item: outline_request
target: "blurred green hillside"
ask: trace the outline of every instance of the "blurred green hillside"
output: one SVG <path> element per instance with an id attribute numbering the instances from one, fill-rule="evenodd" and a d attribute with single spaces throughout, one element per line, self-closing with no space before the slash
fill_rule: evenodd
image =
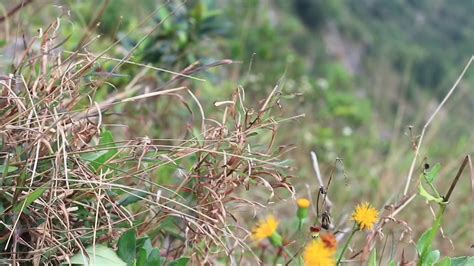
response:
<path id="1" fill-rule="evenodd" d="M 320 151 L 320 156 L 330 161 L 339 155 L 353 172 L 379 180 L 381 175 L 389 174 L 388 182 L 394 176 L 383 171 L 385 167 L 406 167 L 410 152 L 412 138 L 417 136 L 430 114 L 449 90 L 473 52 L 474 34 L 472 15 L 474 7 L 471 1 L 338 1 L 299 0 L 295 1 L 240 1 L 231 5 L 221 0 L 219 7 L 233 19 L 230 57 L 242 61 L 243 65 L 239 74 L 241 84 L 251 90 L 257 83 L 256 93 L 277 84 L 281 84 L 282 92 L 288 94 L 302 91 L 303 97 L 294 96 L 301 101 L 293 112 L 307 113 L 298 136 L 301 146 Z M 430 159 L 434 161 L 461 158 L 463 154 L 472 152 L 473 131 L 468 129 L 474 121 L 472 117 L 474 95 L 468 92 L 474 81 L 472 70 L 465 77 L 459 91 L 446 106 L 445 115 L 455 119 L 441 117 L 433 127 L 432 138 L 436 145 L 427 145 Z M 360 169 L 360 164 L 369 161 L 376 166 L 372 169 Z M 307 150 L 303 147 L 297 154 L 307 156 Z M 409 133 L 408 126 L 413 126 L 413 132 Z"/>

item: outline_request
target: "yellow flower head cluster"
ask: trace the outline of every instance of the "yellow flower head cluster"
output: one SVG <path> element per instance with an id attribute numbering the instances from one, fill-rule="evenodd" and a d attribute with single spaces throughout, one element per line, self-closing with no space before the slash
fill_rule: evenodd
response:
<path id="1" fill-rule="evenodd" d="M 305 209 L 309 207 L 310 205 L 310 201 L 307 199 L 305 198 L 301 198 L 297 200 L 297 204 L 299 208 L 303 208 Z"/>
<path id="2" fill-rule="evenodd" d="M 254 240 L 259 241 L 263 240 L 272 236 L 276 231 L 279 223 L 275 218 L 274 216 L 269 216 L 264 220 L 260 221 L 254 230 L 253 229 L 252 237 Z"/>
<path id="3" fill-rule="evenodd" d="M 352 215 L 352 219 L 356 222 L 359 227 L 360 230 L 371 230 L 375 224 L 378 220 L 378 212 L 375 208 L 371 207 L 369 203 L 365 202 L 358 205 Z"/>
<path id="4" fill-rule="evenodd" d="M 321 239 L 317 239 L 310 242 L 306 247 L 304 251 L 303 257 L 305 266 L 331 266 L 336 265 L 335 256 L 336 251 L 336 247 L 328 245 Z"/>

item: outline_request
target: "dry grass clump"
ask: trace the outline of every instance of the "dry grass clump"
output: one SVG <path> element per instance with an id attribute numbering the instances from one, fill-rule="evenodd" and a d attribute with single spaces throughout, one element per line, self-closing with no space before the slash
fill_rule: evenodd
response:
<path id="1" fill-rule="evenodd" d="M 150 236 L 154 245 L 160 247 L 161 255 L 170 260 L 186 253 L 201 263 L 209 260 L 208 255 L 217 245 L 229 255 L 236 247 L 246 248 L 242 238 L 249 234 L 240 225 L 233 211 L 242 207 L 258 204 L 238 197 L 236 191 L 257 189 L 258 185 L 267 188 L 271 197 L 275 188 L 283 188 L 293 194 L 293 189 L 283 171 L 286 167 L 281 163 L 282 148 L 272 146 L 278 122 L 269 114 L 278 96 L 273 92 L 257 111 L 244 107 L 244 89 L 236 90 L 231 100 L 217 103 L 215 107 L 223 109 L 221 121 L 206 119 L 203 109 L 194 94 L 186 87 L 170 88 L 190 75 L 207 68 L 231 62 L 225 61 L 208 66 L 194 66 L 174 75 L 166 86 L 151 87 L 144 77 L 150 69 L 146 66 L 138 66 L 143 69 L 125 85 L 101 100 L 95 93 L 105 89 L 113 73 L 99 73 L 98 60 L 104 60 L 105 52 L 97 56 L 87 53 L 65 53 L 60 50 L 61 41 L 57 32 L 59 25 L 54 23 L 38 37 L 30 40 L 9 73 L 3 73 L 0 82 L 0 170 L 1 177 L 0 210 L 2 217 L 0 228 L 1 257 L 12 263 L 32 262 L 37 265 L 49 262 L 67 262 L 74 253 L 84 252 L 87 246 L 103 243 L 113 246 L 122 232 L 134 227 L 140 236 Z M 144 138 L 129 140 L 115 140 L 121 134 L 119 130 L 111 131 L 103 125 L 117 105 L 143 101 L 147 98 L 167 95 L 177 96 L 190 106 L 192 100 L 201 114 L 200 130 L 194 130 L 194 137 L 187 140 L 167 140 Z M 270 137 L 260 137 L 262 131 L 270 131 Z M 118 60 L 120 65 L 128 61 Z"/>

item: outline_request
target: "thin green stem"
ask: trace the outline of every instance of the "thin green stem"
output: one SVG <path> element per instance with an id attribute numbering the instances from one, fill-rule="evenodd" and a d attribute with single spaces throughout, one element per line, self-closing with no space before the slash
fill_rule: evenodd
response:
<path id="1" fill-rule="evenodd" d="M 303 225 L 303 221 L 304 223 L 303 219 L 298 219 L 298 230 L 296 231 L 300 231 Z"/>
<path id="2" fill-rule="evenodd" d="M 444 215 L 446 208 L 447 205 L 445 203 L 441 203 L 439 204 L 440 208 L 436 217 L 436 218 L 435 222 L 430 231 L 426 244 L 421 252 L 420 257 L 420 261 L 419 259 L 418 265 L 422 265 L 429 252 L 431 252 L 431 249 L 432 243 L 436 237 L 437 234 L 441 227 L 442 223 L 442 219 Z"/>
<path id="3" fill-rule="evenodd" d="M 354 225 L 352 229 L 352 231 L 348 239 L 342 249 L 337 261 L 336 265 L 339 265 L 343 257 L 345 252 L 349 245 L 356 231 L 357 232 L 359 230 L 356 223 L 354 223 Z"/>

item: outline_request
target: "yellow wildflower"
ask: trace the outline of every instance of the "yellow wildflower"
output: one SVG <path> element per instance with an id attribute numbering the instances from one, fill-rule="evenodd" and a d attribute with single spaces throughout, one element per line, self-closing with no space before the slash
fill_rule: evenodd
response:
<path id="1" fill-rule="evenodd" d="M 297 204 L 299 208 L 308 208 L 310 205 L 310 201 L 308 199 L 304 198 L 301 198 L 297 200 Z"/>
<path id="2" fill-rule="evenodd" d="M 276 231 L 279 223 L 275 218 L 274 216 L 268 216 L 265 220 L 261 220 L 258 224 L 256 228 L 254 228 L 252 236 L 253 239 L 259 241 L 263 240 L 272 236 Z"/>
<path id="3" fill-rule="evenodd" d="M 329 247 L 320 239 L 312 240 L 314 241 L 307 245 L 304 251 L 303 257 L 305 266 L 331 266 L 336 265 L 334 255 L 335 257 L 336 250 L 335 248 Z"/>
<path id="4" fill-rule="evenodd" d="M 357 224 L 361 230 L 371 230 L 376 222 L 378 221 L 378 212 L 375 208 L 371 207 L 369 203 L 365 202 L 358 205 L 352 215 L 352 218 Z"/>

